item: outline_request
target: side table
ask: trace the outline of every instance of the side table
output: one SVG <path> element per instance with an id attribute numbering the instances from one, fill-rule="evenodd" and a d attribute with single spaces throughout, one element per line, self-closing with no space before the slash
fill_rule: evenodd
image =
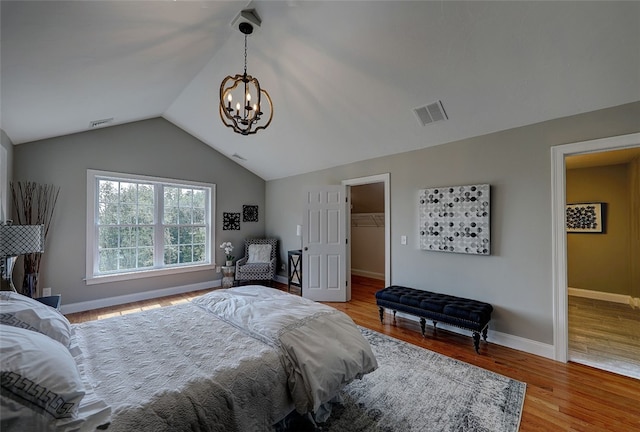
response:
<path id="1" fill-rule="evenodd" d="M 224 288 L 229 288 L 233 287 L 234 283 L 235 266 L 222 266 L 221 268 L 223 276 L 221 284 L 223 289 Z"/>

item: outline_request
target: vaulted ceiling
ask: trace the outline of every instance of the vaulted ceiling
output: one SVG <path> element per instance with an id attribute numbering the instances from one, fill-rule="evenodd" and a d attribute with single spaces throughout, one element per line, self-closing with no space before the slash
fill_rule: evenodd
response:
<path id="1" fill-rule="evenodd" d="M 227 156 L 240 155 L 235 161 L 263 178 L 269 180 L 391 154 L 438 145 L 457 140 L 640 100 L 640 2 L 328 1 L 45 1 L 1 1 L 0 6 L 0 126 L 15 144 L 89 130 L 91 121 L 113 118 L 113 125 L 162 116 Z M 242 9 L 255 8 L 262 19 L 262 28 L 248 40 L 248 72 L 258 78 L 274 102 L 274 120 L 269 128 L 249 137 L 236 134 L 222 124 L 217 110 L 219 86 L 225 76 L 243 72 L 243 36 L 231 23 Z M 422 127 L 412 110 L 440 100 L 449 119 Z"/>

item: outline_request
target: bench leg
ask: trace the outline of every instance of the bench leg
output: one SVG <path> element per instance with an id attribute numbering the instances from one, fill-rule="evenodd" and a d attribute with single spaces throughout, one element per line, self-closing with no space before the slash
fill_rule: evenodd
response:
<path id="1" fill-rule="evenodd" d="M 381 323 L 383 323 L 384 313 L 384 308 L 380 306 L 379 309 L 379 316 Z"/>
<path id="2" fill-rule="evenodd" d="M 420 321 L 422 336 L 425 337 L 425 326 L 426 322 L 425 318 L 420 317 Z"/>
<path id="3" fill-rule="evenodd" d="M 482 332 L 482 335 L 485 342 L 487 341 L 488 326 L 485 326 L 485 327 Z"/>
<path id="4" fill-rule="evenodd" d="M 474 346 L 477 353 L 479 354 L 479 350 L 480 334 L 477 332 L 473 332 L 473 336 Z"/>

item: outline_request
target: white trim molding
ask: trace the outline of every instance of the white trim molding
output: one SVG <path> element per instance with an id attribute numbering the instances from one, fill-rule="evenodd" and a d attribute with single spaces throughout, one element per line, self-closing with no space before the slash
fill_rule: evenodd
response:
<path id="1" fill-rule="evenodd" d="M 390 179 L 390 173 L 382 173 L 384 174 L 373 175 L 365 177 L 355 178 L 341 181 L 341 184 L 345 186 L 354 186 L 381 182 L 384 183 L 384 203 L 385 225 L 385 276 L 384 278 L 386 287 L 391 284 L 391 214 Z M 351 214 L 349 207 L 347 210 L 349 218 Z"/>
<path id="2" fill-rule="evenodd" d="M 489 329 L 488 334 L 487 343 L 492 343 L 550 359 L 554 360 L 554 346 L 552 345 Z M 470 337 L 469 347 L 473 350 L 473 342 L 470 331 L 438 322 L 437 328 Z M 413 315 L 397 312 L 395 316 L 419 322 L 419 318 Z M 394 319 L 391 310 L 385 308 L 385 319 Z M 426 330 L 428 339 L 429 335 L 428 332 L 433 330 L 433 326 L 427 323 Z M 485 342 L 481 340 L 480 347 Z"/>
<path id="3" fill-rule="evenodd" d="M 636 147 L 640 146 L 640 133 L 630 134 L 593 140 L 578 142 L 551 147 L 551 170 L 552 252 L 552 268 L 554 336 L 555 361 L 568 362 L 568 304 L 567 252 L 565 220 L 566 188 L 566 176 L 565 157 L 570 155 L 592 153 Z"/>
<path id="4" fill-rule="evenodd" d="M 634 298 L 629 295 L 618 294 L 598 291 L 576 288 L 568 287 L 568 295 L 573 296 L 616 303 L 629 305 L 634 308 L 637 307 L 638 302 L 639 298 Z"/>
<path id="5" fill-rule="evenodd" d="M 149 291 L 94 300 L 90 301 L 71 303 L 67 305 L 63 304 L 60 309 L 63 314 L 67 314 L 108 307 L 135 302 L 163 297 L 173 295 L 213 288 L 221 287 L 221 279 L 187 285 Z"/>

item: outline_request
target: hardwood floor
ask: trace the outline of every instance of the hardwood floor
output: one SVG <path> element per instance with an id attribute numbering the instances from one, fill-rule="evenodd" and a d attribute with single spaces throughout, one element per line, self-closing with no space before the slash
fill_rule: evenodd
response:
<path id="1" fill-rule="evenodd" d="M 572 361 L 596 367 L 640 379 L 640 311 L 633 308 L 629 305 L 585 298 L 569 296 L 569 354 Z"/>
<path id="2" fill-rule="evenodd" d="M 640 431 L 640 380 L 622 376 L 575 363 L 561 363 L 494 344 L 481 342 L 479 355 L 475 353 L 471 338 L 443 330 L 428 332 L 425 338 L 421 337 L 419 323 L 397 317 L 396 325 L 392 324 L 392 314 L 386 314 L 384 324 L 380 323 L 373 293 L 383 287 L 383 282 L 359 277 L 352 277 L 352 300 L 347 303 L 329 303 L 334 307 L 347 313 L 357 324 L 425 348 L 527 383 L 527 389 L 520 430 L 521 432 L 538 431 L 621 431 Z M 184 302 L 195 296 L 203 294 L 208 290 L 116 307 L 67 315 L 69 320 L 75 323 Z M 279 289 L 286 290 L 286 285 L 277 284 Z"/>

